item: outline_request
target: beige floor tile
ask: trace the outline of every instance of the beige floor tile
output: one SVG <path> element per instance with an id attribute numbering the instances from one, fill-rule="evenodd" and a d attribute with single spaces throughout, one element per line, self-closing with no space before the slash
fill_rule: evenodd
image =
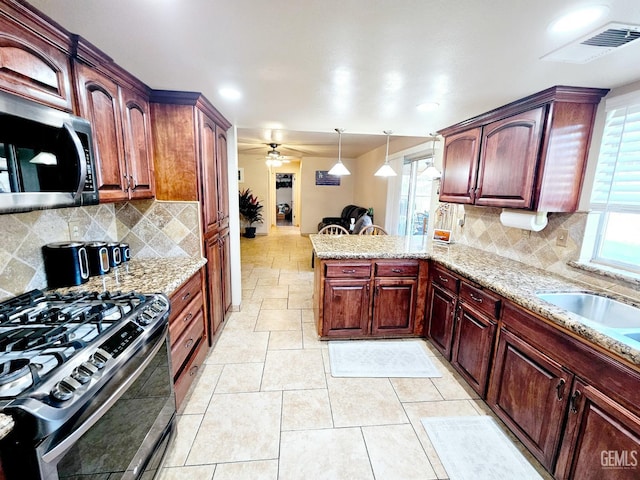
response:
<path id="1" fill-rule="evenodd" d="M 303 345 L 302 340 L 302 331 L 270 331 L 270 337 L 268 346 L 268 350 L 281 350 L 288 349 L 286 350 L 301 349 Z"/>
<path id="2" fill-rule="evenodd" d="M 278 455 L 282 401 L 282 392 L 259 392 L 255 393 L 225 394 L 215 394 L 201 424 L 186 462 L 189 465 L 276 459 Z"/>
<path id="3" fill-rule="evenodd" d="M 310 288 L 312 288 L 313 282 L 313 275 L 309 273 L 281 273 L 279 278 L 278 285 L 286 285 L 293 286 L 295 292 L 299 292 L 303 286 L 305 293 Z"/>
<path id="4" fill-rule="evenodd" d="M 280 455 L 280 471 L 279 480 L 300 480 L 304 479 L 323 480 L 374 480 L 374 478 L 360 428 L 347 428 L 345 429 L 335 429 L 282 432 Z"/>
<path id="5" fill-rule="evenodd" d="M 267 286 L 274 286 L 278 285 L 278 277 L 269 277 L 267 278 L 257 278 L 256 287 Z"/>
<path id="6" fill-rule="evenodd" d="M 305 349 L 318 349 L 327 348 L 327 342 L 320 339 L 317 333 L 316 326 L 314 323 L 306 323 L 302 322 L 303 345 Z"/>
<path id="7" fill-rule="evenodd" d="M 288 296 L 288 286 L 263 286 L 257 285 L 253 292 L 252 299 L 278 298 L 282 298 L 286 299 Z"/>
<path id="8" fill-rule="evenodd" d="M 393 480 L 419 480 L 436 479 L 437 477 L 411 425 L 406 423 L 405 425 L 392 425 L 368 427 L 363 427 L 362 429 L 367 449 L 376 479 Z"/>
<path id="9" fill-rule="evenodd" d="M 243 301 L 246 299 L 253 299 L 254 289 L 243 288 L 242 291 L 242 299 Z"/>
<path id="10" fill-rule="evenodd" d="M 329 396 L 335 427 L 363 426 L 408 423 L 409 421 L 388 378 L 334 378 L 327 374 L 327 383 L 329 391 Z"/>
<path id="11" fill-rule="evenodd" d="M 240 364 L 225 364 L 215 389 L 215 394 L 232 393 L 255 392 L 260 391 L 260 387 L 264 364 L 262 363 L 244 363 Z"/>
<path id="12" fill-rule="evenodd" d="M 278 460 L 267 460 L 265 461 L 242 462 L 234 463 L 223 463 L 217 465 L 213 480 L 278 480 Z"/>
<path id="13" fill-rule="evenodd" d="M 243 299 L 241 304 L 240 313 L 252 314 L 257 316 L 261 308 L 262 300 L 254 301 L 250 299 Z"/>
<path id="14" fill-rule="evenodd" d="M 215 465 L 204 465 L 200 466 L 193 466 L 177 467 L 163 468 L 159 476 L 158 480 L 183 480 L 187 479 L 192 480 L 212 480 L 214 473 Z"/>
<path id="15" fill-rule="evenodd" d="M 459 376 L 447 362 L 437 357 L 433 357 L 433 361 L 437 366 L 443 377 L 435 377 L 431 379 L 433 383 L 445 400 L 454 400 L 479 398 L 478 394 Z"/>
<path id="16" fill-rule="evenodd" d="M 300 293 L 294 294 L 289 294 L 287 308 L 292 309 L 313 309 L 312 298 L 308 294 Z"/>
<path id="17" fill-rule="evenodd" d="M 403 404 L 405 410 L 433 468 L 439 478 L 449 478 L 421 422 L 422 418 L 430 417 L 449 416 L 469 416 L 479 414 L 472 404 L 474 401 L 460 400 L 450 400 L 452 401 L 430 402 L 408 403 Z"/>
<path id="18" fill-rule="evenodd" d="M 332 428 L 333 426 L 330 403 L 329 402 L 328 393 L 326 389 L 316 389 L 314 390 L 305 390 L 287 391 L 283 392 L 282 431 L 295 430 L 306 430 Z"/>
<path id="19" fill-rule="evenodd" d="M 430 378 L 391 378 L 390 380 L 395 391 L 401 402 L 413 402 L 436 401 L 443 400 L 442 396 L 438 390 L 432 382 Z"/>
<path id="20" fill-rule="evenodd" d="M 234 330 L 235 331 L 239 330 L 244 331 L 254 331 L 257 320 L 257 314 L 260 312 L 258 307 L 254 313 L 247 313 L 246 311 L 234 312 L 230 315 L 226 322 L 226 324 L 224 328 L 225 332 Z"/>
<path id="21" fill-rule="evenodd" d="M 188 414 L 204 414 L 210 401 L 212 395 L 222 371 L 222 366 L 213 364 L 205 364 L 196 379 L 189 395 L 188 401 L 185 403 L 181 413 Z"/>
<path id="22" fill-rule="evenodd" d="M 256 325 L 256 331 L 289 330 L 301 331 L 301 314 L 299 310 L 262 310 L 260 311 Z"/>
<path id="23" fill-rule="evenodd" d="M 243 278 L 241 280 L 241 285 L 243 289 L 254 289 L 256 286 L 258 281 L 258 277 L 254 276 L 250 276 L 246 277 L 245 278 L 243 274 Z"/>
<path id="24" fill-rule="evenodd" d="M 227 363 L 250 363 L 263 362 L 265 358 L 269 336 L 269 332 L 258 332 L 228 331 L 225 329 L 222 333 L 212 352 L 207 359 L 206 363 L 226 364 Z"/>
<path id="25" fill-rule="evenodd" d="M 267 352 L 261 390 L 264 391 L 326 388 L 324 368 L 320 351 L 316 350 L 272 350 Z"/>
<path id="26" fill-rule="evenodd" d="M 262 301 L 261 310 L 282 310 L 288 308 L 288 298 L 266 298 Z"/>
<path id="27" fill-rule="evenodd" d="M 183 466 L 186 460 L 204 415 L 179 415 L 177 418 L 176 435 L 174 441 L 167 451 L 167 456 L 165 460 L 164 466 Z"/>
<path id="28" fill-rule="evenodd" d="M 312 323 L 315 325 L 316 322 L 313 309 L 301 309 L 302 321 L 304 323 Z"/>

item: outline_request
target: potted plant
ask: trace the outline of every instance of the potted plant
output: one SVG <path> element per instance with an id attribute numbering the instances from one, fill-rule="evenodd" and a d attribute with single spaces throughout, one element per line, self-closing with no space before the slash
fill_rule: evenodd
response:
<path id="1" fill-rule="evenodd" d="M 239 192 L 239 212 L 248 225 L 245 228 L 244 236 L 247 238 L 254 238 L 255 236 L 256 227 L 253 227 L 253 223 L 263 223 L 262 211 L 263 207 L 255 196 L 251 192 L 249 188 Z"/>

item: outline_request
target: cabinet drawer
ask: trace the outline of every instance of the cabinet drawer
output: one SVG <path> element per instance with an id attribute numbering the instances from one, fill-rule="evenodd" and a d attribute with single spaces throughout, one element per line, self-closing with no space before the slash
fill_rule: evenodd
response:
<path id="1" fill-rule="evenodd" d="M 432 271 L 430 277 L 432 282 L 437 284 L 454 294 L 458 294 L 459 283 L 459 279 L 445 270 L 441 268 L 435 267 Z"/>
<path id="2" fill-rule="evenodd" d="M 202 313 L 200 311 L 196 318 L 172 346 L 171 350 L 173 373 L 174 377 L 182 366 L 189 355 L 198 343 L 203 339 L 204 333 L 204 325 Z"/>
<path id="3" fill-rule="evenodd" d="M 380 277 L 418 277 L 419 263 L 416 261 L 407 261 L 399 262 L 375 262 L 375 276 Z"/>
<path id="4" fill-rule="evenodd" d="M 327 263 L 326 265 L 325 276 L 331 278 L 370 277 L 371 271 L 371 263 Z"/>
<path id="5" fill-rule="evenodd" d="M 173 344 L 194 320 L 197 318 L 198 314 L 202 315 L 203 305 L 203 300 L 202 295 L 199 291 L 197 294 L 188 305 L 188 306 L 181 311 L 177 311 L 172 314 L 169 324 L 170 338 Z"/>
<path id="6" fill-rule="evenodd" d="M 180 407 L 188 391 L 203 363 L 208 351 L 208 346 L 205 341 L 201 341 L 196 348 L 192 356 L 185 366 L 179 377 L 175 378 L 174 387 L 177 408 Z"/>
<path id="7" fill-rule="evenodd" d="M 471 305 L 476 309 L 488 315 L 492 318 L 498 319 L 501 303 L 500 299 L 496 296 L 484 290 L 475 287 L 463 281 L 460 286 L 460 291 L 459 295 L 460 301 L 468 305 Z"/>
<path id="8" fill-rule="evenodd" d="M 172 313 L 170 319 L 175 318 L 202 290 L 201 271 L 199 271 L 194 275 L 181 287 L 171 296 L 171 303 Z"/>

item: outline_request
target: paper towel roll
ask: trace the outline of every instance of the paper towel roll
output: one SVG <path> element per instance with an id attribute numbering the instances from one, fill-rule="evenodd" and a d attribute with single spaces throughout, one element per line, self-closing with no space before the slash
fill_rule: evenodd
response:
<path id="1" fill-rule="evenodd" d="M 533 212 L 503 209 L 500 215 L 500 221 L 504 226 L 533 231 L 540 231 L 545 228 L 548 222 L 547 216 L 547 212 Z"/>

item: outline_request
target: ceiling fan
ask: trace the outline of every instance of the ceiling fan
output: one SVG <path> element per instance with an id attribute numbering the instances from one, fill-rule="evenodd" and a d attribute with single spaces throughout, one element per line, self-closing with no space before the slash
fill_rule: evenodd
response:
<path id="1" fill-rule="evenodd" d="M 266 159 L 266 165 L 274 167 L 278 167 L 285 163 L 289 163 L 291 162 L 276 149 L 281 144 L 273 143 L 266 144 L 271 147 L 271 150 L 267 152 Z"/>

